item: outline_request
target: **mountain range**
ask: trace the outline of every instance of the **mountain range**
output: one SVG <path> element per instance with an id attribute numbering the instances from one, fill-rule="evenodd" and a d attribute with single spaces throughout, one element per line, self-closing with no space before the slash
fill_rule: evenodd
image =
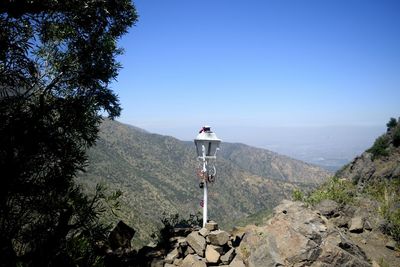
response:
<path id="1" fill-rule="evenodd" d="M 122 191 L 121 202 L 121 209 L 107 219 L 113 224 L 121 219 L 136 229 L 136 245 L 143 245 L 151 239 L 151 235 L 162 226 L 161 219 L 176 214 L 186 218 L 191 214 L 200 214 L 202 210 L 200 203 L 203 197 L 203 192 L 199 187 L 199 180 L 196 176 L 196 169 L 199 165 L 193 142 L 181 141 L 173 137 L 150 133 L 142 129 L 114 121 L 104 120 L 100 128 L 100 135 L 96 145 L 88 151 L 89 157 L 87 170 L 78 177 L 79 181 L 88 192 L 92 192 L 97 183 L 106 185 L 110 191 L 118 190 Z M 217 179 L 209 188 L 209 218 L 217 220 L 223 227 L 230 227 L 237 221 L 260 211 L 270 210 L 283 199 L 290 197 L 294 189 L 311 190 L 332 174 L 320 168 L 264 149 L 252 147 L 244 144 L 223 142 L 217 156 Z"/>

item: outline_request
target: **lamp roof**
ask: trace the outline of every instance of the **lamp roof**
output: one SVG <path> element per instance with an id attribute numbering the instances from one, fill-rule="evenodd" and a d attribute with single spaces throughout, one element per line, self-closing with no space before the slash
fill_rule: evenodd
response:
<path id="1" fill-rule="evenodd" d="M 209 126 L 204 126 L 200 131 L 200 132 L 195 139 L 195 141 L 212 141 L 221 142 L 221 139 L 218 138 L 215 133 L 211 131 L 211 127 Z"/>

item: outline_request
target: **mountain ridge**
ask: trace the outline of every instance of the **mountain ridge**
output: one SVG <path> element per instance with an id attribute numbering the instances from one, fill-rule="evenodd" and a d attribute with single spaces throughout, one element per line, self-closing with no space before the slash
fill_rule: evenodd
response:
<path id="1" fill-rule="evenodd" d="M 202 190 L 197 187 L 199 181 L 196 177 L 195 170 L 199 163 L 196 159 L 194 144 L 188 141 L 181 141 L 173 137 L 150 133 L 142 129 L 124 124 L 115 121 L 105 120 L 100 127 L 100 136 L 95 147 L 89 150 L 89 162 L 87 170 L 78 179 L 89 192 L 98 183 L 106 184 L 110 190 L 121 190 L 123 194 L 121 198 L 121 204 L 122 210 L 116 215 L 138 230 L 137 236 L 142 245 L 150 239 L 151 233 L 156 232 L 161 225 L 161 217 L 177 213 L 182 216 L 201 213 Z M 215 184 L 211 184 L 209 190 L 209 217 L 219 221 L 223 226 L 227 226 L 234 221 L 264 209 L 271 209 L 284 198 L 288 198 L 296 187 L 307 190 L 314 187 L 331 174 L 315 166 L 292 159 L 264 149 L 254 148 L 244 144 L 222 143 L 217 159 L 217 178 Z M 118 218 L 113 216 L 110 221 L 115 222 Z"/>
<path id="2" fill-rule="evenodd" d="M 235 227 L 229 232 L 219 229 L 217 222 L 209 222 L 203 229 L 184 222 L 169 221 L 163 230 L 164 242 L 160 242 L 153 246 L 147 246 L 133 254 L 126 254 L 124 260 L 129 259 L 138 266 L 218 266 L 361 266 L 399 266 L 400 218 L 400 121 L 390 121 L 387 133 L 377 138 L 373 146 L 359 156 L 312 192 L 293 191 L 293 200 L 282 200 L 270 214 L 267 210 L 253 215 L 250 220 L 244 221 L 243 227 Z M 253 171 L 252 175 L 265 171 L 245 163 L 244 169 Z M 230 149 L 226 149 L 226 155 L 220 156 L 234 162 Z M 250 147 L 233 145 L 232 151 L 241 151 Z M 257 160 L 249 162 L 258 166 Z M 278 175 L 277 180 L 287 178 Z M 252 151 L 257 158 L 257 151 Z M 272 154 L 266 153 L 265 157 Z"/>

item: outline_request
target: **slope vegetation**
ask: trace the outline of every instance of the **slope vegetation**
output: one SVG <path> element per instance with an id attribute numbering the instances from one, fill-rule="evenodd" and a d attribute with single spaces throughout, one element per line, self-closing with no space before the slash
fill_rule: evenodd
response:
<path id="1" fill-rule="evenodd" d="M 160 218 L 166 215 L 180 213 L 184 218 L 191 214 L 196 214 L 201 212 L 200 202 L 202 198 L 202 191 L 198 186 L 195 170 L 198 165 L 195 158 L 195 151 L 193 142 L 184 142 L 171 137 L 150 133 L 138 128 L 113 121 L 105 120 L 101 127 L 100 137 L 95 148 L 89 150 L 89 162 L 87 171 L 78 178 L 88 191 L 98 183 L 106 184 L 110 190 L 121 190 L 123 194 L 121 198 L 121 210 L 111 220 L 116 221 L 122 219 L 138 231 L 134 240 L 148 241 L 152 232 L 156 231 L 161 225 Z M 269 151 L 240 144 L 223 143 L 217 162 L 218 175 L 215 183 L 210 186 L 209 195 L 209 217 L 216 220 L 226 227 L 232 225 L 232 222 L 261 210 L 270 210 L 283 199 L 289 197 L 294 188 L 309 189 L 314 187 L 328 177 L 329 173 L 319 168 Z"/>

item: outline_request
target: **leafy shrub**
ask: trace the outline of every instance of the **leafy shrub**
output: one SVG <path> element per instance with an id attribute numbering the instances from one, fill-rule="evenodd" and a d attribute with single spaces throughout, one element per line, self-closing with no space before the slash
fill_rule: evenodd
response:
<path id="1" fill-rule="evenodd" d="M 390 230 L 389 228 L 390 234 L 393 238 L 395 240 L 398 242 L 400 242 L 400 209 L 397 209 L 397 210 L 387 215 L 389 216 L 387 216 L 389 223 L 390 221 Z"/>
<path id="2" fill-rule="evenodd" d="M 350 181 L 342 179 L 336 177 L 332 177 L 330 180 L 325 183 L 318 189 L 313 192 L 308 196 L 304 198 L 305 202 L 313 205 L 318 203 L 326 199 L 330 199 L 342 204 L 350 203 L 354 202 L 354 197 L 356 189 L 354 184 Z"/>
<path id="3" fill-rule="evenodd" d="M 397 121 L 396 119 L 392 117 L 386 125 L 388 129 L 388 130 L 393 128 L 397 126 Z"/>
<path id="4" fill-rule="evenodd" d="M 232 220 L 232 224 L 229 224 L 229 227 L 237 226 L 242 227 L 244 227 L 248 225 L 254 225 L 258 226 L 263 225 L 266 221 L 272 217 L 273 213 L 274 212 L 270 209 L 266 208 L 255 213 L 248 215 L 250 216 L 240 218 L 239 220 L 233 221 Z"/>
<path id="5" fill-rule="evenodd" d="M 295 201 L 303 201 L 304 197 L 304 194 L 300 189 L 296 188 L 296 189 L 292 191 L 292 199 Z"/>
<path id="6" fill-rule="evenodd" d="M 380 156 L 388 156 L 389 153 L 388 153 L 387 149 L 389 145 L 389 137 L 386 135 L 382 135 L 376 139 L 372 147 L 366 151 L 373 154 L 373 158 L 376 158 Z"/>
<path id="7" fill-rule="evenodd" d="M 392 136 L 393 141 L 393 145 L 396 147 L 399 147 L 400 145 L 400 125 L 399 125 L 394 129 L 393 134 L 393 138 Z"/>
<path id="8" fill-rule="evenodd" d="M 398 242 L 400 242 L 400 209 L 398 208 L 400 204 L 400 180 L 396 179 L 397 180 L 390 180 L 378 181 L 369 185 L 365 190 L 365 193 L 380 203 L 379 210 L 380 213 L 386 220 L 388 222 L 384 230 L 385 233 L 389 234 Z"/>

